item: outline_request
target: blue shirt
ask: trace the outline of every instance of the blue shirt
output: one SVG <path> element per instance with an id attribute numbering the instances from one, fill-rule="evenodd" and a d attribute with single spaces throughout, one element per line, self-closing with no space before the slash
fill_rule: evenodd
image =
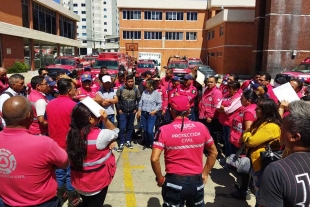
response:
<path id="1" fill-rule="evenodd" d="M 98 93 L 102 98 L 107 99 L 113 99 L 116 95 L 116 94 L 113 88 L 112 88 L 108 91 L 107 91 L 103 88 L 101 88 L 99 92 L 98 90 Z M 114 104 L 111 104 L 107 106 L 103 106 L 103 107 L 106 111 L 108 115 L 116 114 L 115 113 L 114 108 Z"/>
<path id="2" fill-rule="evenodd" d="M 144 90 L 144 92 L 142 94 L 141 99 L 139 103 L 139 109 L 142 111 L 151 112 L 155 110 L 158 111 L 161 109 L 162 103 L 162 99 L 160 93 L 156 90 L 155 90 L 152 92 L 151 93 L 146 90 Z"/>

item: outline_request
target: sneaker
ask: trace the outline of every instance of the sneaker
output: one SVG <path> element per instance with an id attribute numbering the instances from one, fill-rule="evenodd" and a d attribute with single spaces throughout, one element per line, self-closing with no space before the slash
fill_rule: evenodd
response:
<path id="1" fill-rule="evenodd" d="M 117 150 L 117 152 L 122 152 L 124 148 L 124 145 L 122 143 Z"/>
<path id="2" fill-rule="evenodd" d="M 133 149 L 133 147 L 130 142 L 128 142 L 124 145 L 128 148 L 131 149 Z"/>
<path id="3" fill-rule="evenodd" d="M 142 150 L 144 150 L 148 148 L 147 146 L 143 146 Z"/>

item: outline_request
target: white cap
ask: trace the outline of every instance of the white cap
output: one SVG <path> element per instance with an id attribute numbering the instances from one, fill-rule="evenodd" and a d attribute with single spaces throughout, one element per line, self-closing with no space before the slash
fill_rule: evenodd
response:
<path id="1" fill-rule="evenodd" d="M 104 83 L 109 82 L 113 82 L 111 80 L 111 76 L 109 75 L 104 75 L 102 78 L 102 82 Z"/>

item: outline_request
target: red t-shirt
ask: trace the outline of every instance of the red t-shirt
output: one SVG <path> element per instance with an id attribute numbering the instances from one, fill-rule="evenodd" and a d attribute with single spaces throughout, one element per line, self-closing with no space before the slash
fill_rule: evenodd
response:
<path id="1" fill-rule="evenodd" d="M 82 88 L 78 88 L 77 91 L 77 97 L 76 97 L 77 99 L 89 97 L 91 98 L 95 98 L 98 91 L 96 87 L 91 87 L 90 89 L 92 90 L 88 91 L 81 87 Z"/>
<path id="2" fill-rule="evenodd" d="M 56 196 L 57 183 L 55 179 L 55 172 L 54 167 L 64 165 L 67 161 L 68 157 L 66 152 L 57 145 L 53 140 L 46 136 L 39 136 L 31 135 L 27 129 L 19 128 L 5 128 L 0 134 L 0 141 L 1 145 L 0 150 L 0 197 L 3 199 L 4 203 L 10 206 L 32 206 L 41 204 L 51 199 Z"/>
<path id="3" fill-rule="evenodd" d="M 153 143 L 153 147 L 157 148 L 164 151 L 165 156 L 165 160 L 166 172 L 169 173 L 181 175 L 194 175 L 202 173 L 203 169 L 203 164 L 202 159 L 204 146 L 205 147 L 211 146 L 214 142 L 208 130 L 202 123 L 190 121 L 188 118 L 184 118 L 184 122 L 183 131 L 181 129 L 182 119 L 178 118 L 171 123 L 160 128 L 160 132 L 158 136 L 158 140 Z"/>
<path id="4" fill-rule="evenodd" d="M 49 102 L 47 106 L 46 111 L 48 123 L 48 132 L 50 137 L 55 140 L 58 145 L 64 149 L 66 149 L 66 139 L 68 132 L 70 128 L 69 124 L 71 123 L 71 114 L 72 110 L 76 104 L 70 97 L 63 95 L 59 95 L 57 98 Z"/>

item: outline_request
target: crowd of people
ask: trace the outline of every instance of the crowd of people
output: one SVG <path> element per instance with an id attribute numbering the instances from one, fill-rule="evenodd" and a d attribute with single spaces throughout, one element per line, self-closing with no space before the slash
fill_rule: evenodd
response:
<path id="1" fill-rule="evenodd" d="M 69 206 L 102 206 L 110 184 L 116 171 L 116 165 L 113 149 L 121 153 L 125 147 L 133 149 L 132 138 L 136 132 L 134 124 L 136 118 L 143 135 L 143 150 L 152 149 L 151 162 L 158 186 L 162 187 L 164 206 L 204 206 L 204 186 L 215 163 L 219 150 L 227 158 L 239 152 L 250 160 L 251 164 L 250 170 L 242 175 L 242 181 L 232 196 L 238 199 L 246 199 L 251 184 L 253 184 L 256 198 L 256 206 L 285 206 L 284 202 L 290 206 L 310 203 L 306 193 L 310 191 L 309 169 L 308 167 L 310 142 L 308 138 L 309 114 L 310 109 L 307 82 L 292 78 L 289 83 L 302 101 L 289 102 L 285 100 L 279 101 L 273 90 L 270 73 L 256 73 L 253 79 L 240 82 L 237 74 L 226 74 L 220 84 L 217 76 L 208 76 L 202 85 L 196 82 L 196 67 L 190 74 L 186 74 L 183 79 L 174 75 L 172 69 L 167 69 L 165 77 L 161 78 L 148 71 L 143 74 L 144 78 L 136 88 L 134 76 L 120 69 L 116 77 L 110 75 L 104 66 L 95 77 L 88 67 L 79 79 L 75 79 L 60 71 L 54 79 L 49 77 L 47 70 L 41 68 L 26 87 L 23 75 L 13 74 L 8 79 L 5 68 L 0 68 L 0 110 L 1 114 L 0 151 L 0 158 L 5 160 L 5 165 L 0 165 L 0 197 L 4 206 L 60 206 L 68 199 Z M 266 151 L 267 147 L 275 151 L 284 150 L 283 159 L 265 166 L 262 162 L 262 152 Z M 85 105 L 79 101 L 89 97 L 104 108 L 98 117 Z M 159 158 L 163 150 L 165 154 L 165 176 L 161 171 Z M 208 157 L 204 167 L 202 163 L 203 154 Z M 225 163 L 226 159 L 219 160 Z"/>

